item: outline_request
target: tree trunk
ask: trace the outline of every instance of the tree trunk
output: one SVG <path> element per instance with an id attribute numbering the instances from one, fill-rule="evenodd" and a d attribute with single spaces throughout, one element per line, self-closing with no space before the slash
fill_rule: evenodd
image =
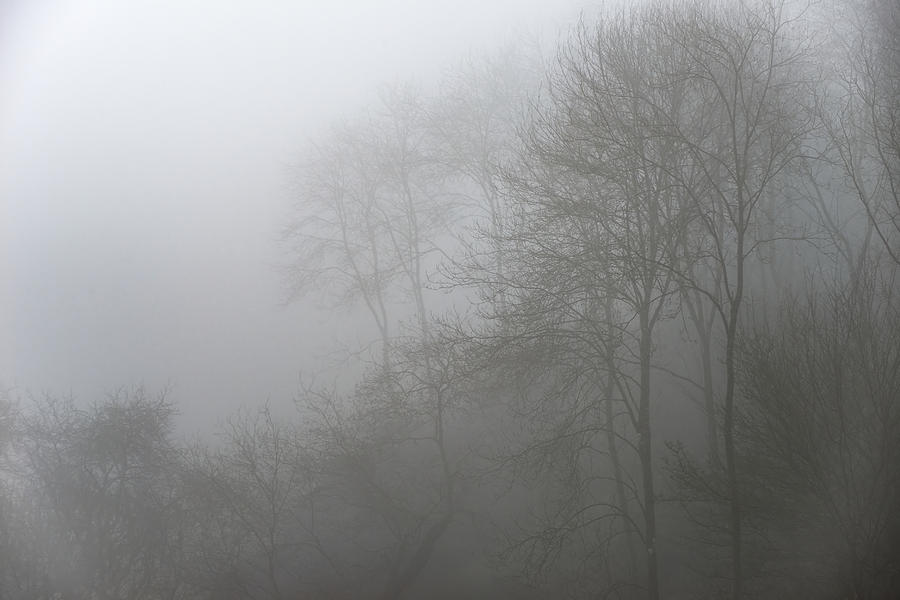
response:
<path id="1" fill-rule="evenodd" d="M 735 367 L 735 347 L 738 329 L 738 323 L 744 288 L 744 247 L 743 220 L 738 221 L 736 246 L 737 255 L 735 291 L 730 299 L 729 317 L 726 326 L 726 389 L 724 405 L 724 418 L 723 429 L 729 498 L 733 588 L 732 598 L 738 600 L 742 597 L 743 580 L 742 563 L 742 536 L 741 507 L 738 481 L 734 435 Z M 738 204 L 743 211 L 743 203 L 739 194 Z"/>
<path id="2" fill-rule="evenodd" d="M 726 387 L 723 430 L 729 499 L 732 561 L 733 592 L 732 596 L 734 600 L 739 600 L 742 595 L 742 550 L 741 509 L 737 477 L 736 456 L 734 438 L 734 349 L 736 333 L 736 311 L 732 308 L 732 321 L 729 325 L 727 333 L 726 350 Z"/>
<path id="3" fill-rule="evenodd" d="M 656 529 L 655 498 L 653 478 L 653 461 L 650 419 L 650 386 L 651 364 L 651 333 L 649 319 L 649 309 L 645 305 L 640 312 L 640 378 L 641 384 L 638 417 L 639 451 L 642 473 L 645 529 L 645 544 L 647 556 L 648 600 L 659 600 L 658 563 L 656 547 Z"/>
<path id="4" fill-rule="evenodd" d="M 415 581 L 427 565 L 437 542 L 448 527 L 452 519 L 452 514 L 446 514 L 437 522 L 430 527 L 416 551 L 408 563 L 389 579 L 381 596 L 381 600 L 395 600 L 402 597 L 404 593 Z"/>
<path id="5" fill-rule="evenodd" d="M 709 328 L 703 326 L 702 330 L 698 327 L 701 345 L 701 358 L 703 377 L 704 406 L 706 414 L 708 457 L 709 464 L 715 469 L 722 463 L 719 453 L 718 426 L 713 380 L 711 333 Z"/>
<path id="6" fill-rule="evenodd" d="M 619 507 L 622 512 L 629 562 L 629 577 L 634 578 L 637 573 L 637 564 L 634 547 L 634 532 L 633 525 L 629 511 L 629 504 L 624 482 L 624 473 L 618 451 L 615 427 L 615 417 L 613 407 L 615 383 L 614 345 L 610 343 L 608 348 L 607 365 L 607 375 L 603 397 L 605 415 L 607 443 L 616 484 L 616 490 Z M 607 300 L 605 306 L 606 326 L 611 329 L 613 321 L 611 300 Z"/>

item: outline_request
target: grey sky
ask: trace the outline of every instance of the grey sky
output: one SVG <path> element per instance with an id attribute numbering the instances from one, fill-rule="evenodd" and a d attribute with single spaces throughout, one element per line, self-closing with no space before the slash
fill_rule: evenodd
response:
<path id="1" fill-rule="evenodd" d="M 278 309 L 280 283 L 272 266 L 279 258 L 274 238 L 287 212 L 286 168 L 309 139 L 335 118 L 352 115 L 372 98 L 380 82 L 430 77 L 471 51 L 491 47 L 518 31 L 539 29 L 551 36 L 574 16 L 573 2 L 507 0 L 278 2 L 152 2 L 111 0 L 12 4 L 0 13 L 0 184 L 2 251 L 0 381 L 21 391 L 71 393 L 84 400 L 118 387 L 143 383 L 155 390 L 168 382 L 187 420 L 200 428 L 210 410 L 222 416 L 241 403 L 289 399 L 300 371 L 314 364 L 316 352 L 354 334 L 306 306 Z"/>

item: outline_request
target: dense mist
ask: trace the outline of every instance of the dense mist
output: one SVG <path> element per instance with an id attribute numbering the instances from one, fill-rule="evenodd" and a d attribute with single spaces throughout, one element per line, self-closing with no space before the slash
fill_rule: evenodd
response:
<path id="1" fill-rule="evenodd" d="M 2 170 L 4 302 L 3 382 L 14 389 L 97 398 L 122 386 L 169 387 L 180 408 L 185 432 L 209 431 L 208 420 L 268 397 L 280 405 L 290 402 L 301 369 L 323 369 L 336 339 L 353 348 L 370 338 L 314 300 L 283 308 L 285 286 L 277 269 L 285 257 L 277 241 L 290 216 L 292 167 L 314 137 L 376 98 L 379 86 L 406 78 L 427 85 L 467 55 L 485 52 L 520 33 L 553 39 L 577 14 L 575 5 L 495 1 L 463 3 L 343 2 L 337 4 L 277 3 L 265 8 L 192 2 L 175 7 L 146 2 L 5 3 L 0 16 L 0 146 L 3 150 Z"/>
<path id="2" fill-rule="evenodd" d="M 900 49 L 900 7 L 892 0 L 595 3 L 481 2 L 291 4 L 11 3 L 0 10 L 0 196 L 3 204 L 0 387 L 0 597 L 17 599 L 560 598 L 822 598 L 900 598 Z"/>

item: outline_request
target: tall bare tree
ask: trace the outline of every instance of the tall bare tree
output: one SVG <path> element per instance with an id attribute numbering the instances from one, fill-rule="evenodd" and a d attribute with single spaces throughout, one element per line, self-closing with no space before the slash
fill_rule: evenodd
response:
<path id="1" fill-rule="evenodd" d="M 678 13 L 665 28 L 667 36 L 689 56 L 688 68 L 680 73 L 690 84 L 692 105 L 701 117 L 693 123 L 694 128 L 676 130 L 691 161 L 690 177 L 695 179 L 697 167 L 702 171 L 701 186 L 687 184 L 683 187 L 690 192 L 705 241 L 699 245 L 706 257 L 707 282 L 687 281 L 688 286 L 703 293 L 718 314 L 725 337 L 724 362 L 724 387 L 722 432 L 729 491 L 733 597 L 739 598 L 743 591 L 741 502 L 738 483 L 739 471 L 735 449 L 735 348 L 744 301 L 747 296 L 747 261 L 762 245 L 774 240 L 754 235 L 766 201 L 780 193 L 779 182 L 804 155 L 804 142 L 814 122 L 802 102 L 812 92 L 807 74 L 808 54 L 802 18 L 783 3 L 745 3 L 726 8 L 699 6 Z"/>
<path id="2" fill-rule="evenodd" d="M 753 322 L 739 343 L 739 383 L 742 399 L 737 429 L 738 451 L 747 463 L 742 488 L 749 514 L 766 530 L 767 558 L 764 571 L 773 595 L 805 593 L 820 597 L 888 598 L 900 594 L 900 522 L 893 507 L 900 501 L 900 478 L 894 466 L 900 458 L 898 389 L 900 368 L 897 273 L 884 269 L 876 262 L 865 262 L 863 272 L 838 282 L 810 283 L 805 293 L 786 295 L 772 322 Z"/>
<path id="3" fill-rule="evenodd" d="M 826 98 L 822 106 L 835 160 L 844 175 L 847 186 L 863 208 L 881 245 L 894 262 L 900 264 L 900 146 L 900 48 L 896 42 L 900 33 L 900 8 L 890 0 L 851 1 L 836 3 L 831 7 L 837 23 L 834 34 L 839 49 L 833 59 L 835 65 L 823 91 Z"/>
<path id="4" fill-rule="evenodd" d="M 45 398 L 23 419 L 21 441 L 24 458 L 24 477 L 33 501 L 30 511 L 34 526 L 43 521 L 45 526 L 34 530 L 36 555 L 47 575 L 47 593 L 60 592 L 86 598 L 139 598 L 177 597 L 181 582 L 177 567 L 170 559 L 177 559 L 178 498 L 175 494 L 178 454 L 171 438 L 174 410 L 163 394 L 152 398 L 139 391 L 121 392 L 82 411 L 73 402 Z"/>
<path id="5" fill-rule="evenodd" d="M 688 153 L 675 128 L 690 116 L 683 82 L 670 74 L 684 68 L 689 55 L 658 28 L 675 11 L 653 6 L 603 21 L 597 26 L 582 25 L 563 49 L 548 84 L 547 98 L 536 105 L 523 132 L 523 149 L 506 176 L 511 211 L 507 225 L 493 236 L 508 265 L 503 273 L 496 273 L 490 261 L 474 256 L 476 279 L 503 290 L 510 307 L 498 311 L 497 320 L 515 321 L 505 335 L 543 349 L 566 373 L 557 394 L 538 395 L 543 404 L 575 402 L 580 408 L 586 388 L 600 397 L 599 412 L 570 407 L 559 426 L 570 433 L 550 436 L 558 446 L 579 440 L 589 449 L 591 436 L 610 432 L 607 449 L 617 462 L 618 443 L 635 448 L 640 471 L 639 484 L 632 485 L 618 466 L 612 468 L 636 494 L 642 517 L 636 530 L 643 541 L 644 584 L 651 599 L 660 597 L 651 417 L 654 329 L 677 300 L 678 281 L 671 266 L 693 209 L 685 191 L 683 157 Z M 574 461 L 570 471 L 583 486 L 573 497 L 587 501 L 584 505 L 565 503 L 569 508 L 558 513 L 566 522 L 547 525 L 544 540 L 563 539 L 595 524 L 604 510 L 629 521 L 627 507 L 588 499 L 599 474 L 583 472 L 588 463 Z M 628 418 L 632 439 L 621 436 L 604 404 L 621 407 Z M 488 301 L 498 294 L 488 291 Z"/>
<path id="6" fill-rule="evenodd" d="M 385 221 L 383 211 L 385 178 L 380 168 L 375 128 L 371 122 L 363 120 L 357 123 L 336 128 L 328 139 L 312 146 L 309 154 L 301 164 L 297 178 L 298 194 L 295 219 L 284 229 L 283 238 L 288 247 L 289 262 L 285 269 L 291 299 L 314 290 L 333 294 L 339 304 L 348 304 L 360 298 L 377 328 L 384 357 L 388 355 L 395 317 L 390 310 L 389 285 L 397 276 L 400 269 L 387 235 L 389 224 Z"/>

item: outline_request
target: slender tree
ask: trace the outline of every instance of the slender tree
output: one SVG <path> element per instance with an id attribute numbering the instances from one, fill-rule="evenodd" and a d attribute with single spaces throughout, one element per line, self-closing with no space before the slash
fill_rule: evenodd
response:
<path id="1" fill-rule="evenodd" d="M 821 107 L 829 136 L 834 161 L 841 170 L 847 186 L 865 212 L 877 238 L 893 261 L 900 264 L 899 238 L 900 232 L 900 98 L 900 47 L 896 44 L 900 30 L 900 10 L 892 0 L 867 0 L 836 3 L 832 8 L 836 23 L 833 39 L 837 40 L 838 50 L 833 57 L 834 71 L 822 87 L 823 101 Z"/>
<path id="2" fill-rule="evenodd" d="M 724 364 L 724 387 L 722 432 L 729 493 L 733 597 L 738 599 L 743 593 L 742 526 L 739 472 L 735 450 L 735 349 L 744 302 L 747 296 L 747 261 L 762 245 L 772 240 L 753 235 L 766 200 L 780 191 L 779 183 L 804 156 L 804 141 L 814 123 L 801 101 L 811 95 L 805 69 L 808 56 L 802 19 L 782 3 L 764 4 L 741 3 L 731 9 L 707 8 L 701 5 L 680 13 L 665 28 L 667 36 L 689 56 L 688 68 L 680 73 L 690 83 L 692 104 L 702 117 L 694 121 L 692 129 L 677 128 L 676 134 L 690 157 L 690 178 L 695 180 L 697 167 L 702 171 L 701 186 L 686 184 L 683 189 L 690 191 L 705 242 L 700 243 L 713 287 L 698 281 L 686 281 L 687 286 L 701 291 L 714 307 L 725 335 Z"/>
<path id="3" fill-rule="evenodd" d="M 510 306 L 496 314 L 497 321 L 514 322 L 506 335 L 550 352 L 562 376 L 558 397 L 539 395 L 543 403 L 578 401 L 587 385 L 603 403 L 622 406 L 629 419 L 640 470 L 638 500 L 642 515 L 640 528 L 649 597 L 659 598 L 659 583 L 651 415 L 654 330 L 677 299 L 677 280 L 670 266 L 692 210 L 676 172 L 684 176 L 682 141 L 675 135 L 664 135 L 687 117 L 684 85 L 671 75 L 689 55 L 663 35 L 658 25 L 672 16 L 667 10 L 654 6 L 604 21 L 595 27 L 582 25 L 562 51 L 548 84 L 547 98 L 536 105 L 523 132 L 523 151 L 507 172 L 509 224 L 493 237 L 508 266 L 499 274 L 490 258 L 472 257 L 474 280 L 491 283 L 485 299 L 495 298 L 500 288 Z M 605 409 L 586 414 L 573 405 L 564 419 L 580 439 L 607 430 L 615 470 L 619 475 L 615 416 Z M 587 500 L 587 505 L 568 504 L 571 521 L 553 526 L 561 539 L 595 522 L 595 511 L 612 505 Z M 575 460 L 569 468 L 584 493 L 596 475 L 580 473 L 585 464 Z M 612 512 L 628 520 L 627 503 Z M 551 436 L 560 444 L 568 438 Z"/>

